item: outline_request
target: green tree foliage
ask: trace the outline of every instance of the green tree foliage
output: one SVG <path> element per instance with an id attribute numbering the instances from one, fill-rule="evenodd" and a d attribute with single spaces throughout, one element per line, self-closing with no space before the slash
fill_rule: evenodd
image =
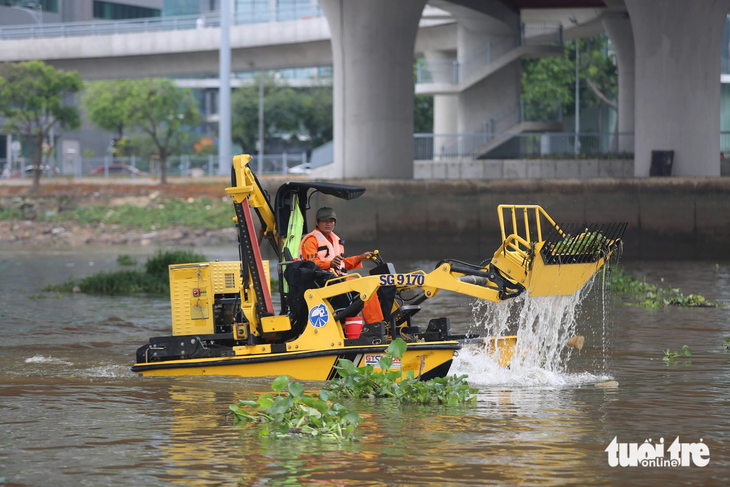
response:
<path id="1" fill-rule="evenodd" d="M 421 95 L 415 95 L 414 104 L 414 133 L 433 133 L 433 109 L 434 100 L 433 96 Z"/>
<path id="2" fill-rule="evenodd" d="M 575 40 L 566 42 L 564 56 L 522 60 L 522 97 L 525 101 L 526 116 L 533 117 L 537 114 L 529 111 L 542 112 L 548 110 L 556 100 L 563 100 L 563 114 L 575 113 Z M 580 97 L 580 109 L 583 110 L 591 106 L 598 105 L 600 110 L 604 105 L 618 110 L 614 100 L 618 97 L 617 71 L 614 55 L 609 48 L 608 37 L 601 35 L 579 41 L 580 61 L 579 69 Z"/>
<path id="3" fill-rule="evenodd" d="M 312 142 L 312 146 L 316 147 L 332 139 L 332 88 L 327 86 L 303 88 L 293 88 L 279 83 L 271 76 L 262 74 L 264 83 L 264 137 L 268 138 L 281 134 L 293 135 L 297 134 L 307 136 Z M 259 77 L 255 83 L 235 89 L 231 95 L 232 115 L 232 140 L 241 146 L 245 152 L 252 153 L 256 152 L 256 144 L 258 140 L 259 108 Z"/>
<path id="4" fill-rule="evenodd" d="M 178 88 L 170 79 L 151 79 L 129 80 L 110 82 L 101 82 L 98 87 L 91 87 L 85 99 L 85 105 L 94 124 L 106 130 L 114 130 L 121 134 L 122 127 L 136 127 L 144 137 L 131 137 L 131 142 L 140 147 L 151 146 L 159 158 L 160 164 L 161 184 L 167 184 L 167 158 L 188 141 L 190 129 L 199 124 L 201 118 L 191 90 Z M 91 101 L 92 94 L 100 95 Z M 105 89 L 109 89 L 110 93 L 104 93 Z"/>
<path id="5" fill-rule="evenodd" d="M 64 100 L 69 96 L 82 90 L 83 83 L 78 73 L 59 70 L 40 61 L 31 61 L 18 63 L 5 63 L 0 66 L 0 112 L 6 119 L 6 129 L 26 137 L 29 143 L 30 157 L 34 167 L 33 180 L 33 190 L 39 187 L 42 168 L 43 144 L 54 127 L 62 129 L 75 129 L 80 127 L 80 116 L 77 108 L 72 105 L 65 105 Z M 54 141 L 51 140 L 49 154 L 53 149 Z"/>
<path id="6" fill-rule="evenodd" d="M 157 148 L 160 164 L 161 184 L 167 184 L 167 158 L 175 152 L 188 139 L 189 129 L 199 124 L 201 119 L 197 106 L 191 90 L 178 88 L 171 80 L 163 79 L 143 79 L 135 81 L 130 81 L 131 87 L 127 105 L 127 112 L 128 120 L 136 126 L 151 139 Z"/>
<path id="7" fill-rule="evenodd" d="M 304 132 L 310 139 L 313 147 L 317 147 L 333 139 L 333 94 L 332 87 L 315 87 L 304 90 L 299 94 L 300 126 Z"/>
<path id="8" fill-rule="evenodd" d="M 116 134 L 122 139 L 127 119 L 127 102 L 129 96 L 130 82 L 123 80 L 116 80 L 112 81 L 99 81 L 90 83 L 82 96 L 82 104 L 90 121 L 98 127 Z"/>

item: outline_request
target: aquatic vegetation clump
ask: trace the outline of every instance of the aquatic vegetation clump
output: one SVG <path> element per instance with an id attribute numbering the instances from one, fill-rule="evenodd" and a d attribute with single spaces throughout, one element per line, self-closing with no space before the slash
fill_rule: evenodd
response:
<path id="1" fill-rule="evenodd" d="M 698 294 L 694 294 L 684 295 L 679 288 L 672 288 L 671 286 L 661 287 L 632 277 L 627 275 L 623 267 L 613 267 L 611 274 L 611 288 L 615 291 L 619 293 L 631 296 L 634 300 L 634 305 L 650 308 L 669 306 L 694 307 L 713 307 L 722 306 L 723 302 L 713 302 Z"/>
<path id="2" fill-rule="evenodd" d="M 328 386 L 317 394 L 305 395 L 303 386 L 295 382 L 290 382 L 287 376 L 281 376 L 274 380 L 271 387 L 275 394 L 264 394 L 257 399 L 243 400 L 228 407 L 233 411 L 235 422 L 264 423 L 266 427 L 259 433 L 265 437 L 283 438 L 294 436 L 305 436 L 340 441 L 353 440 L 355 430 L 361 419 L 357 412 L 350 411 L 343 405 L 330 401 L 330 397 L 357 398 L 391 398 L 404 402 L 422 404 L 442 404 L 453 405 L 476 402 L 477 389 L 471 388 L 466 381 L 466 376 L 453 376 L 423 381 L 411 370 L 404 375 L 401 370 L 390 370 L 395 359 L 400 359 L 407 348 L 406 342 L 399 338 L 392 342 L 379 363 L 380 370 L 375 370 L 373 366 L 358 368 L 349 360 L 341 359 L 337 367 L 340 377 L 332 380 Z"/>
<path id="3" fill-rule="evenodd" d="M 290 381 L 287 375 L 283 375 L 274 380 L 271 387 L 274 393 L 262 395 L 257 399 L 239 400 L 238 404 L 228 406 L 232 410 L 236 423 L 247 422 L 264 423 L 266 427 L 259 431 L 262 437 L 285 438 L 295 436 L 302 436 L 320 438 L 324 440 L 345 441 L 354 439 L 355 429 L 361 420 L 357 412 L 351 412 L 343 405 L 329 401 L 331 393 L 325 390 L 321 391 L 317 394 L 305 395 L 303 385 Z"/>
<path id="4" fill-rule="evenodd" d="M 467 376 L 452 376 L 421 381 L 413 369 L 403 374 L 401 369 L 391 369 L 395 359 L 401 359 L 407 347 L 406 342 L 399 338 L 391 343 L 387 351 L 378 363 L 379 371 L 371 365 L 358 368 L 351 360 L 340 359 L 336 368 L 340 377 L 332 380 L 326 389 L 338 397 L 361 398 L 393 398 L 401 402 L 424 404 L 443 404 L 452 405 L 475 402 L 477 389 L 471 388 L 466 380 Z"/>
<path id="5" fill-rule="evenodd" d="M 159 250 L 156 254 L 148 259 L 143 270 L 133 269 L 109 272 L 101 272 L 82 279 L 78 283 L 71 278 L 60 284 L 47 286 L 42 291 L 73 292 L 76 287 L 79 291 L 89 294 L 118 295 L 144 293 L 164 295 L 169 293 L 168 265 L 202 262 L 208 260 L 204 255 L 188 250 Z"/>
<path id="6" fill-rule="evenodd" d="M 604 246 L 608 245 L 608 239 L 599 232 L 590 232 L 587 227 L 584 232 L 574 236 L 567 236 L 562 240 L 556 243 L 553 252 L 557 254 L 569 255 L 580 254 L 596 254 L 601 252 Z"/>
<path id="7" fill-rule="evenodd" d="M 168 267 L 172 265 L 192 263 L 203 262 L 207 261 L 206 256 L 191 250 L 158 250 L 156 254 L 145 262 L 145 273 L 158 279 L 168 282 L 168 291 L 169 289 L 169 282 Z"/>
<path id="8" fill-rule="evenodd" d="M 139 263 L 138 262 L 136 258 L 130 255 L 126 254 L 122 254 L 118 256 L 116 261 L 118 265 L 123 266 L 135 266 Z"/>
<path id="9" fill-rule="evenodd" d="M 681 351 L 673 351 L 668 348 L 663 351 L 664 356 L 662 358 L 663 362 L 667 365 L 676 365 L 680 364 L 689 365 L 693 362 L 690 359 L 683 361 L 676 360 L 679 358 L 691 357 L 693 351 L 686 345 L 684 345 Z M 657 359 L 653 358 L 650 360 L 659 360 Z"/>

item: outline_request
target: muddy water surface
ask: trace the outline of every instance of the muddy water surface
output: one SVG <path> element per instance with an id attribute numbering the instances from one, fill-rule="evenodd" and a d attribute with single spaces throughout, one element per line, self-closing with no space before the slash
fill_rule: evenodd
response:
<path id="1" fill-rule="evenodd" d="M 307 440 L 263 441 L 254 429 L 232 425 L 227 405 L 252 393 L 268 390 L 270 380 L 225 378 L 138 378 L 129 371 L 136 348 L 150 336 L 169 334 L 170 310 L 167 299 L 147 297 L 103 297 L 39 292 L 46 285 L 116 267 L 117 249 L 27 250 L 12 248 L 0 251 L 0 485 L 16 486 L 185 485 L 473 485 L 494 484 L 587 485 L 730 484 L 730 355 L 722 353 L 721 342 L 730 335 L 730 308 L 648 310 L 625 306 L 619 298 L 602 296 L 600 282 L 585 296 L 569 330 L 586 336 L 585 349 L 569 353 L 561 346 L 552 357 L 550 338 L 542 336 L 537 355 L 511 370 L 501 369 L 480 354 L 461 352 L 451 372 L 466 373 L 479 392 L 477 406 L 453 407 L 400 406 L 381 400 L 349 404 L 365 417 L 356 443 L 342 446 Z M 630 274 L 661 282 L 730 302 L 730 262 L 624 262 Z M 711 451 L 707 467 L 609 467 L 606 448 L 615 436 L 619 442 L 636 443 L 664 438 L 667 446 L 678 436 L 681 442 L 704 442 Z M 471 300 L 443 294 L 415 317 L 451 316 L 456 331 L 495 329 L 488 321 L 505 310 L 474 306 Z M 685 343 L 693 349 L 691 364 L 667 366 L 661 361 L 662 349 L 680 350 Z M 433 262 L 398 262 L 398 270 L 431 269 Z M 236 259 L 229 249 L 204 249 L 209 258 Z M 618 381 L 618 388 L 601 389 L 595 385 L 610 377 Z M 551 316 L 544 309 L 532 311 L 543 322 Z M 543 305 L 556 311 L 566 304 L 551 302 Z M 146 257 L 150 249 L 125 251 Z M 321 383 L 306 383 L 308 389 L 320 389 Z"/>

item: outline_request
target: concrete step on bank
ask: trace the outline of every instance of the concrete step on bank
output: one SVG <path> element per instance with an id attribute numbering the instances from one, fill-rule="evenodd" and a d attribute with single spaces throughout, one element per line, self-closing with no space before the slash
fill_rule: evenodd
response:
<path id="1" fill-rule="evenodd" d="M 624 179 L 634 178 L 634 159 L 505 159 L 501 160 L 487 159 L 482 160 L 474 159 L 445 159 L 441 160 L 414 160 L 414 179 L 581 179 L 592 179 L 601 178 Z M 730 176 L 730 159 L 723 159 L 721 163 L 721 176 Z"/>

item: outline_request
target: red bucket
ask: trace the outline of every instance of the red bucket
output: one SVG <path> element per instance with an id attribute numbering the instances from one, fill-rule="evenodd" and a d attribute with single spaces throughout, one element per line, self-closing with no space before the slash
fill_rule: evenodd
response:
<path id="1" fill-rule="evenodd" d="M 360 337 L 362 329 L 364 322 L 363 318 L 359 317 L 351 317 L 345 319 L 344 331 L 346 338 L 351 339 L 355 339 Z"/>

